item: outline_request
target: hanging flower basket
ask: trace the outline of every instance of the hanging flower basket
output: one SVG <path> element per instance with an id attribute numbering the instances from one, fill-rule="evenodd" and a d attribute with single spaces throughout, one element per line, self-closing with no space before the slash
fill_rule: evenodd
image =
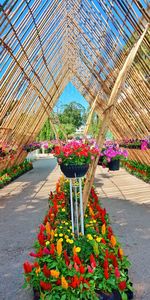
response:
<path id="1" fill-rule="evenodd" d="M 119 170 L 120 166 L 120 160 L 111 160 L 108 164 L 108 166 L 109 170 L 114 171 L 115 171 Z"/>
<path id="2" fill-rule="evenodd" d="M 98 290 L 97 295 L 99 298 L 99 300 L 117 300 L 114 298 L 114 294 L 113 293 L 109 294 L 101 291 L 99 291 Z"/>
<path id="3" fill-rule="evenodd" d="M 69 178 L 82 177 L 87 173 L 89 166 L 89 164 L 77 165 L 74 164 L 66 165 L 62 163 L 63 164 L 60 164 L 61 171 L 62 171 L 65 176 Z"/>

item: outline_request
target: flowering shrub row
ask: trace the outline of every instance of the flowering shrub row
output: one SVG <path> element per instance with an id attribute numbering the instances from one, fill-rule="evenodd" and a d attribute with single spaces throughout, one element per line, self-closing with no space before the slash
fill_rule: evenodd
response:
<path id="1" fill-rule="evenodd" d="M 1 172 L 0 173 L 0 188 L 1 188 L 5 185 L 9 183 L 13 180 L 27 171 L 32 169 L 33 168 L 32 163 L 27 161 L 26 159 L 25 161 L 17 166 L 14 166 L 10 168 L 6 169 Z"/>
<path id="2" fill-rule="evenodd" d="M 130 173 L 142 179 L 147 182 L 150 182 L 150 166 L 143 164 L 142 164 L 139 162 L 131 160 L 126 160 L 128 161 L 122 161 L 122 166 Z"/>
<path id="3" fill-rule="evenodd" d="M 130 264 L 111 228 L 108 215 L 105 210 L 99 203 L 98 197 L 93 187 L 92 187 L 85 216 L 85 235 L 78 238 L 73 234 L 70 219 L 70 211 L 68 199 L 69 191 L 69 183 L 61 178 L 57 184 L 55 193 L 50 192 L 49 203 L 49 209 L 45 217 L 43 222 L 39 227 L 39 231 L 35 245 L 35 252 L 31 252 L 30 256 L 36 258 L 32 263 L 26 261 L 23 266 L 26 280 L 25 287 L 29 285 L 39 292 L 39 299 L 70 299 L 74 300 L 79 299 L 99 299 L 97 294 L 101 291 L 109 293 L 116 292 L 123 299 L 128 299 L 127 295 L 131 286 L 127 273 L 127 270 Z"/>

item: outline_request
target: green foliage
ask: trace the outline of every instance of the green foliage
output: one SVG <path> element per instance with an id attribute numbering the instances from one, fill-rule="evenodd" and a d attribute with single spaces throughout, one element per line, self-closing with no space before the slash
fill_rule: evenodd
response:
<path id="1" fill-rule="evenodd" d="M 83 119 L 82 115 L 85 110 L 83 106 L 78 103 L 74 102 L 70 102 L 72 103 L 67 104 L 64 109 L 62 113 L 59 114 L 59 119 L 62 124 L 73 124 L 71 125 L 75 127 L 73 128 L 79 128 L 83 123 Z"/>

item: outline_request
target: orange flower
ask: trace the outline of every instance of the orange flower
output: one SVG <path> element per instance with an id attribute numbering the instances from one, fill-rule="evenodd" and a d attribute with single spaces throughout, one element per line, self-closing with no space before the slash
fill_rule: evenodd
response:
<path id="1" fill-rule="evenodd" d="M 58 278 L 60 274 L 60 272 L 56 270 L 52 270 L 50 271 L 51 275 L 52 276 L 56 278 Z"/>
<path id="2" fill-rule="evenodd" d="M 106 226 L 107 225 L 103 224 L 101 229 L 102 235 L 105 235 L 106 231 Z"/>
<path id="3" fill-rule="evenodd" d="M 119 248 L 118 251 L 119 256 L 122 257 L 124 254 L 123 249 L 121 248 Z"/>
<path id="4" fill-rule="evenodd" d="M 61 284 L 64 289 L 68 289 L 68 283 L 63 275 L 61 278 Z"/>
<path id="5" fill-rule="evenodd" d="M 54 237 L 54 230 L 51 230 L 51 241 L 53 241 Z"/>
<path id="6" fill-rule="evenodd" d="M 94 213 L 92 208 L 90 206 L 89 209 L 89 214 L 92 216 L 94 216 Z"/>
<path id="7" fill-rule="evenodd" d="M 45 228 L 46 226 L 46 232 L 49 237 L 51 233 L 51 229 L 50 224 L 51 223 L 47 222 Z"/>
<path id="8" fill-rule="evenodd" d="M 62 251 L 62 242 L 60 238 L 57 242 L 57 247 L 56 245 L 57 249 L 57 252 L 59 256 L 61 255 Z"/>
<path id="9" fill-rule="evenodd" d="M 116 243 L 116 239 L 114 235 L 112 235 L 111 238 L 111 243 L 113 247 L 115 246 L 117 242 Z"/>

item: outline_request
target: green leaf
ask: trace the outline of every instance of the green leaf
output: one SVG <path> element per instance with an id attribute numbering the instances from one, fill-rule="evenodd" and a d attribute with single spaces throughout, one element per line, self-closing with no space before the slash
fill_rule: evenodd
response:
<path id="1" fill-rule="evenodd" d="M 122 296 L 122 300 L 128 300 L 128 299 L 127 295 L 124 291 L 121 296 Z"/>

